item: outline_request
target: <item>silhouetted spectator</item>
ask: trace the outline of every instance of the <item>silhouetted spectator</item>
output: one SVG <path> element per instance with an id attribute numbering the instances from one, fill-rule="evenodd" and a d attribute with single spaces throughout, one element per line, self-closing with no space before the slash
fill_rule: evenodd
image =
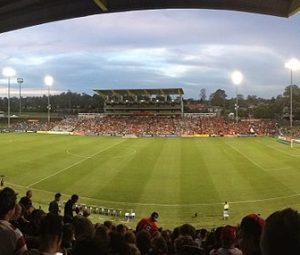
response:
<path id="1" fill-rule="evenodd" d="M 7 187 L 0 191 L 0 255 L 10 255 L 15 254 L 20 255 L 27 251 L 26 241 L 21 231 L 9 222 L 12 220 L 15 214 L 15 211 L 17 196 L 13 189 Z"/>
<path id="2" fill-rule="evenodd" d="M 73 194 L 70 199 L 66 202 L 64 209 L 64 221 L 67 223 L 72 223 L 73 217 L 73 213 L 75 210 L 77 214 L 79 212 L 77 208 L 75 208 L 75 204 L 78 202 L 79 198 L 79 197 L 77 194 Z"/>
<path id="3" fill-rule="evenodd" d="M 41 222 L 40 235 L 40 246 L 37 252 L 36 250 L 35 250 L 31 252 L 32 255 L 49 254 L 55 254 L 60 251 L 61 247 L 63 228 L 63 220 L 61 216 L 54 214 L 49 213 L 43 218 Z"/>
<path id="4" fill-rule="evenodd" d="M 60 193 L 56 193 L 53 201 L 51 202 L 50 202 L 48 211 L 51 213 L 55 214 L 59 214 L 60 210 L 59 211 L 59 206 L 58 201 L 59 203 L 61 195 Z"/>
<path id="5" fill-rule="evenodd" d="M 266 219 L 266 223 L 262 235 L 261 242 L 262 254 L 265 255 L 300 255 L 300 216 L 298 212 L 290 208 L 288 208 L 281 211 L 277 211 L 272 214 Z"/>
<path id="6" fill-rule="evenodd" d="M 255 214 L 250 214 L 242 219 L 239 230 L 238 236 L 240 248 L 242 250 L 243 254 L 244 255 L 261 255 L 260 242 L 261 235 L 265 222 L 259 215 Z"/>

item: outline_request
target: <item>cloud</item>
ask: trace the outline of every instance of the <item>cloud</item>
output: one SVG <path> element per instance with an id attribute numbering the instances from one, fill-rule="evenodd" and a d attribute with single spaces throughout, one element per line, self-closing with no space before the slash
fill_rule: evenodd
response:
<path id="1" fill-rule="evenodd" d="M 56 92 L 70 90 L 78 92 L 93 93 L 93 89 L 102 88 L 135 88 L 184 87 L 187 97 L 198 95 L 201 88 L 206 88 L 209 94 L 219 88 L 225 89 L 229 96 L 234 96 L 235 92 L 230 80 L 230 72 L 236 68 L 243 72 L 245 79 L 240 90 L 245 94 L 256 94 L 262 97 L 269 97 L 281 94 L 289 80 L 288 73 L 284 68 L 284 62 L 291 57 L 300 57 L 300 49 L 298 45 L 300 38 L 299 28 L 300 16 L 296 15 L 289 19 L 253 14 L 224 11 L 190 10 L 160 10 L 156 11 L 137 11 L 93 16 L 51 23 L 1 34 L 0 47 L 0 67 L 13 66 L 17 71 L 17 75 L 24 78 L 24 94 L 36 95 L 44 91 L 43 77 L 47 74 L 51 74 L 55 80 L 53 88 Z M 299 75 L 295 75 L 295 81 L 299 83 Z M 0 84 L 5 85 L 6 81 L 0 80 Z"/>

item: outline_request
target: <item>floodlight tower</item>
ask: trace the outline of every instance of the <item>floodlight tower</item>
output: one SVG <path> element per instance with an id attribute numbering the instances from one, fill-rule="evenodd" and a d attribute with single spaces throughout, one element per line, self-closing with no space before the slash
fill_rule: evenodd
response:
<path id="1" fill-rule="evenodd" d="M 7 77 L 8 81 L 8 103 L 7 120 L 7 125 L 9 129 L 10 127 L 10 79 L 16 75 L 16 71 L 13 68 L 9 67 L 5 67 L 2 72 L 3 76 Z"/>
<path id="2" fill-rule="evenodd" d="M 290 128 L 294 127 L 293 126 L 293 89 L 292 91 L 293 83 L 293 71 L 296 71 L 300 69 L 300 63 L 298 59 L 294 58 L 293 58 L 286 62 L 284 67 L 290 70 L 290 117 Z"/>
<path id="3" fill-rule="evenodd" d="M 19 117 L 21 117 L 21 113 L 22 111 L 21 107 L 22 109 L 22 105 L 21 101 L 22 99 L 21 92 L 21 85 L 23 82 L 23 78 L 17 78 L 17 82 L 19 85 Z"/>
<path id="4" fill-rule="evenodd" d="M 44 82 L 45 84 L 48 88 L 48 103 L 47 107 L 48 111 L 48 128 L 50 128 L 50 113 L 51 109 L 50 98 L 50 88 L 53 84 L 54 80 L 52 76 L 48 75 L 44 77 Z"/>
<path id="5" fill-rule="evenodd" d="M 231 75 L 231 79 L 233 84 L 235 85 L 236 89 L 236 102 L 235 106 L 236 114 L 236 121 L 237 123 L 239 119 L 238 112 L 239 107 L 238 102 L 238 86 L 242 83 L 243 79 L 243 74 L 239 71 L 235 70 L 237 71 L 234 71 Z"/>

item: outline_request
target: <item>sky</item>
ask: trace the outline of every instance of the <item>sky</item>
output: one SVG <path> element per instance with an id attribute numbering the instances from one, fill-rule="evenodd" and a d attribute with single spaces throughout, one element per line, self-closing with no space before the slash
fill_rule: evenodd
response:
<path id="1" fill-rule="evenodd" d="M 238 89 L 239 94 L 270 98 L 283 93 L 284 88 L 290 84 L 290 72 L 283 66 L 292 57 L 300 58 L 300 12 L 289 18 L 284 18 L 230 11 L 210 10 L 187 10 L 164 10 L 140 11 L 95 15 L 87 17 L 49 23 L 0 34 L 0 69 L 9 66 L 16 70 L 17 76 L 11 80 L 11 96 L 18 96 L 17 77 L 23 77 L 22 96 L 42 95 L 48 92 L 43 80 L 45 75 L 52 75 L 55 80 L 50 94 L 54 94 L 69 91 L 92 94 L 94 89 L 176 88 L 184 88 L 185 98 L 199 98 L 200 90 L 204 88 L 208 96 L 218 89 L 224 89 L 229 98 L 235 96 L 236 90 L 230 78 L 232 71 L 237 70 L 243 73 L 244 79 Z M 0 72 L 0 97 L 7 96 L 7 80 Z M 294 72 L 294 84 L 300 84 L 300 70 L 299 73 Z"/>

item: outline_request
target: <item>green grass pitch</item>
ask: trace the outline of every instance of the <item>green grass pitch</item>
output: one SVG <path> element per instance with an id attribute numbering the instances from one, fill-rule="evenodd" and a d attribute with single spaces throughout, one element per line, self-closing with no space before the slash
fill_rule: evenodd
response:
<path id="1" fill-rule="evenodd" d="M 67 200 L 72 193 L 79 194 L 81 203 L 136 211 L 137 219 L 129 224 L 134 226 L 137 220 L 154 211 L 159 211 L 159 226 L 171 228 L 183 223 L 190 223 L 196 226 L 211 227 L 226 224 L 237 224 L 245 214 L 256 212 L 265 217 L 274 211 L 286 207 L 300 208 L 300 147 L 291 148 L 287 145 L 279 143 L 274 138 L 151 138 L 127 139 L 108 137 L 88 137 L 33 134 L 0 134 L 1 161 L 0 174 L 5 175 L 5 184 L 14 188 L 22 195 L 28 188 L 33 190 L 35 206 L 46 206 L 56 191 L 64 194 L 63 199 Z M 230 201 L 230 218 L 226 223 L 222 219 L 223 201 Z M 96 221 L 108 220 L 108 216 L 93 215 L 92 219 Z M 199 217 L 192 217 L 196 211 Z"/>

